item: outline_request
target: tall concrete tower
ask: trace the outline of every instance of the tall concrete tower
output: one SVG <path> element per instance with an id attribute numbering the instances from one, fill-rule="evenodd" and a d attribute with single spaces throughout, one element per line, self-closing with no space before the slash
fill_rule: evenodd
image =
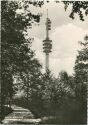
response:
<path id="1" fill-rule="evenodd" d="M 45 26 L 46 24 L 46 38 L 47 39 L 43 40 L 43 52 L 45 53 L 45 57 L 46 69 L 46 73 L 49 69 L 49 55 L 51 51 L 52 47 L 52 40 L 50 40 L 49 35 L 49 30 L 51 30 L 51 22 L 49 18 L 48 17 L 48 9 L 47 12 L 47 16 Z"/>

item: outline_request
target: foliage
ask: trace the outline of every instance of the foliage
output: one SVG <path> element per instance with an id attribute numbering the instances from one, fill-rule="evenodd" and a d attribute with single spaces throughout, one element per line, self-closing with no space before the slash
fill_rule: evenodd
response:
<path id="1" fill-rule="evenodd" d="M 81 42 L 81 45 L 84 46 L 79 52 L 78 50 L 78 55 L 76 61 L 74 69 L 75 67 L 75 78 L 76 82 L 79 87 L 80 90 L 78 91 L 82 91 L 80 93 L 81 94 L 86 98 L 86 94 L 85 96 L 87 89 L 86 91 L 87 85 L 87 80 L 88 66 L 88 36 L 85 36 L 84 41 L 85 39 L 85 43 Z M 81 90 L 85 90 L 84 91 L 85 94 L 81 93 L 83 91 Z"/>
<path id="2" fill-rule="evenodd" d="M 31 88 L 31 86 L 29 87 L 31 90 L 31 92 L 29 93 L 28 100 L 25 98 L 25 96 L 18 99 L 16 99 L 16 104 L 27 108 L 31 110 L 31 111 L 37 118 L 42 117 L 42 122 L 40 123 L 52 123 L 67 124 L 65 123 L 71 124 L 84 123 L 82 124 L 86 123 L 85 114 L 81 114 L 84 113 L 80 110 L 82 109 L 80 106 L 81 103 L 76 99 L 75 91 L 76 89 L 75 77 L 71 76 L 68 75 L 66 71 L 61 71 L 59 74 L 58 78 L 56 79 L 50 71 L 49 71 L 44 74 L 40 74 L 40 79 L 37 79 L 38 85 L 35 89 L 36 83 L 34 85 L 32 89 Z M 33 83 L 32 84 L 33 86 Z M 22 102 L 24 103 L 21 103 Z"/>
<path id="3" fill-rule="evenodd" d="M 1 24 L 2 22 L 1 28 L 1 32 L 2 36 L 1 41 L 1 67 L 2 65 L 1 72 L 1 103 L 2 111 L 4 111 L 3 106 L 3 105 L 7 103 L 7 101 L 11 102 L 13 96 L 15 91 L 13 83 L 13 76 L 17 75 L 17 74 L 21 75 L 22 73 L 27 74 L 29 70 L 31 74 L 31 72 L 32 72 L 39 67 L 40 67 L 40 65 L 37 59 L 34 58 L 34 53 L 31 49 L 30 47 L 31 43 L 31 39 L 29 37 L 28 39 L 24 37 L 27 35 L 27 30 L 25 30 L 29 27 L 30 29 L 32 25 L 32 20 L 35 22 L 39 22 L 40 20 L 40 15 L 38 14 L 35 15 L 30 12 L 25 13 L 27 8 L 25 8 L 23 13 L 17 13 L 17 10 L 22 9 L 21 7 L 21 3 L 20 2 L 12 1 L 2 1 L 1 4 Z M 25 2 L 24 5 L 26 5 Z"/>
<path id="4" fill-rule="evenodd" d="M 72 11 L 69 16 L 70 18 L 74 19 L 76 17 L 73 15 L 77 13 L 79 16 L 80 20 L 84 21 L 84 15 L 82 11 L 84 10 L 85 12 L 86 17 L 88 14 L 88 2 L 86 1 L 63 1 L 63 2 L 65 5 L 65 11 L 67 9 L 69 5 L 72 5 Z"/>
<path id="5" fill-rule="evenodd" d="M 88 75 L 88 36 L 85 36 L 84 39 L 86 41 L 82 42 L 81 41 L 81 45 L 84 47 L 79 51 L 78 50 L 78 55 L 76 60 L 74 70 L 75 68 L 75 78 L 76 88 L 75 86 L 76 99 L 79 103 L 79 111 L 81 115 L 81 119 L 83 119 L 83 121 L 87 121 L 87 89 Z"/>
<path id="6" fill-rule="evenodd" d="M 70 14 L 69 17 L 73 19 L 75 18 L 75 14 L 78 14 L 81 21 L 84 21 L 84 16 L 87 16 L 88 14 L 88 1 L 60 1 L 63 2 L 65 6 L 64 5 L 65 11 L 66 11 L 69 5 L 70 6 L 71 4 L 72 9 Z M 41 1 L 36 1 L 33 3 L 34 2 L 30 2 L 28 3 L 34 4 L 38 6 L 39 4 L 40 8 L 45 2 L 43 0 Z M 57 4 L 61 2 L 58 0 L 55 1 Z M 52 1 L 48 0 L 46 2 L 48 3 Z M 84 11 L 84 12 L 83 13 L 83 11 Z"/>

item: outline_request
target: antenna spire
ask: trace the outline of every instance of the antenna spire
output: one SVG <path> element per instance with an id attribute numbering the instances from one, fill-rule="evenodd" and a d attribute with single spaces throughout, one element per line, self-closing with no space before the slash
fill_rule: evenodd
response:
<path id="1" fill-rule="evenodd" d="M 48 8 L 47 10 L 47 19 L 48 17 Z"/>

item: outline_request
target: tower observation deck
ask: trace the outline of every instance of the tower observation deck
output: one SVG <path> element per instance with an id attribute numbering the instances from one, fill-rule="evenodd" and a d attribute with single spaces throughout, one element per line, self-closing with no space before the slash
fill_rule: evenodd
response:
<path id="1" fill-rule="evenodd" d="M 50 40 L 49 35 L 49 30 L 51 30 L 51 21 L 48 17 L 48 9 L 47 11 L 47 16 L 45 26 L 46 24 L 46 38 L 47 39 L 43 40 L 43 51 L 45 54 L 45 59 L 46 69 L 46 73 L 49 69 L 49 55 L 51 51 L 52 47 L 52 40 Z"/>

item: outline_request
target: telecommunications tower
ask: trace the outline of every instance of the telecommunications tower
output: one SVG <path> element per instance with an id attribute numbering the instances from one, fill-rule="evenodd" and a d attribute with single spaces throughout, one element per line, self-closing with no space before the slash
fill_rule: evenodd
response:
<path id="1" fill-rule="evenodd" d="M 48 9 L 47 12 L 47 16 L 45 26 L 46 24 L 46 38 L 47 39 L 43 40 L 43 52 L 45 53 L 45 57 L 46 69 L 46 73 L 49 69 L 49 55 L 51 51 L 52 47 L 52 40 L 49 39 L 49 30 L 51 30 L 51 21 L 48 17 Z"/>

